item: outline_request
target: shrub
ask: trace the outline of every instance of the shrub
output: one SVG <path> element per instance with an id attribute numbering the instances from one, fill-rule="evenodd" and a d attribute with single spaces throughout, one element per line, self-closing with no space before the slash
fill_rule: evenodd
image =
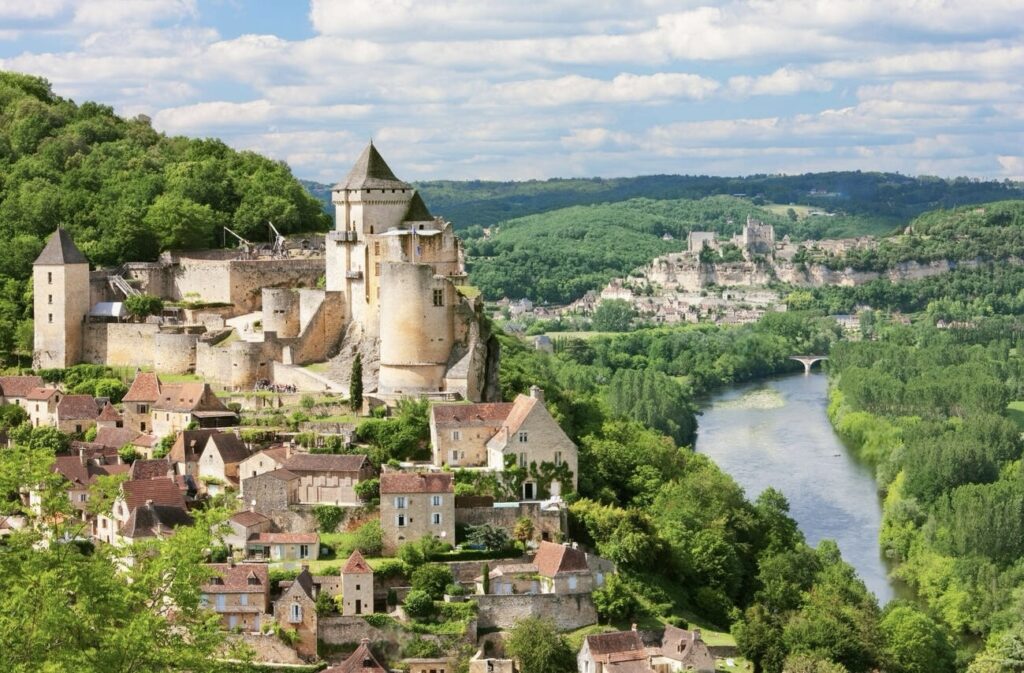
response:
<path id="1" fill-rule="evenodd" d="M 164 303 L 162 299 L 153 295 L 143 294 L 132 296 L 125 298 L 124 306 L 128 313 L 137 318 L 143 318 L 152 315 L 160 314 L 164 307 Z"/>
<path id="2" fill-rule="evenodd" d="M 380 494 L 380 484 L 378 478 L 372 478 L 357 483 L 354 488 L 356 495 L 364 502 L 370 502 L 374 500 L 379 500 Z"/>
<path id="3" fill-rule="evenodd" d="M 414 590 L 420 590 L 426 593 L 434 600 L 439 600 L 443 597 L 446 587 L 454 581 L 452 573 L 448 566 L 439 564 L 429 563 L 416 568 L 413 572 L 411 578 L 411 585 Z"/>
<path id="4" fill-rule="evenodd" d="M 420 620 L 425 620 L 431 617 L 434 612 L 434 602 L 430 595 L 424 591 L 415 589 L 410 591 L 405 600 L 404 605 L 405 612 L 413 619 Z"/>
<path id="5" fill-rule="evenodd" d="M 402 648 L 402 656 L 405 658 L 433 658 L 441 656 L 443 652 L 439 644 L 435 640 L 420 638 L 408 641 Z"/>
<path id="6" fill-rule="evenodd" d="M 318 616 L 325 616 L 336 612 L 336 603 L 327 591 L 321 591 L 317 596 L 315 603 L 316 612 Z"/>
<path id="7" fill-rule="evenodd" d="M 510 539 L 506 531 L 491 524 L 486 523 L 474 526 L 467 526 L 466 531 L 466 540 L 469 544 L 481 546 L 489 550 L 500 550 L 506 547 L 509 543 Z"/>
<path id="8" fill-rule="evenodd" d="M 333 505 L 316 505 L 313 509 L 313 513 L 318 523 L 318 530 L 321 532 L 334 532 L 344 515 L 344 511 L 341 507 Z"/>
<path id="9" fill-rule="evenodd" d="M 404 562 L 399 559 L 386 559 L 375 570 L 376 578 L 383 579 L 406 577 L 409 571 L 408 567 Z"/>
<path id="10" fill-rule="evenodd" d="M 356 532 L 355 537 L 355 546 L 364 554 L 370 556 L 380 555 L 383 547 L 383 532 L 379 519 L 373 519 L 363 524 Z"/>
<path id="11" fill-rule="evenodd" d="M 467 589 L 463 585 L 455 583 L 453 583 L 448 585 L 445 589 L 445 594 L 451 596 L 463 596 L 468 593 Z"/>

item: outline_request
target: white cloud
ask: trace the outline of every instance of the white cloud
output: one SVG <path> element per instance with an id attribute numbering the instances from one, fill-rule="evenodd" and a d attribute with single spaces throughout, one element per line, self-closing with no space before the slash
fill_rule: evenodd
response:
<path id="1" fill-rule="evenodd" d="M 74 23 L 81 26 L 100 26 L 107 27 L 131 25 L 151 25 L 159 21 L 171 19 L 179 19 L 198 15 L 196 0 L 78 0 L 74 15 Z"/>
<path id="2" fill-rule="evenodd" d="M 748 76 L 736 76 L 729 79 L 729 89 L 739 95 L 789 95 L 806 91 L 821 92 L 830 91 L 833 86 L 831 82 L 818 77 L 809 71 L 783 67 L 768 75 L 752 77 Z"/>
<path id="3" fill-rule="evenodd" d="M 641 75 L 622 73 L 609 80 L 603 80 L 573 75 L 551 80 L 535 80 L 511 82 L 497 85 L 490 91 L 477 98 L 476 103 L 504 104 L 515 103 L 526 106 L 559 106 L 581 103 L 626 103 L 663 101 L 678 99 L 701 100 L 714 92 L 721 86 L 714 80 L 696 75 L 681 73 L 658 73 L 651 75 Z"/>
<path id="4" fill-rule="evenodd" d="M 54 18 L 67 9 L 68 0 L 0 0 L 0 20 L 13 21 L 36 20 Z"/>
<path id="5" fill-rule="evenodd" d="M 177 107 L 165 108 L 156 113 L 153 119 L 154 126 L 170 133 L 180 133 L 189 132 L 201 134 L 210 129 L 238 129 L 255 126 L 269 126 L 297 121 L 311 121 L 334 122 L 365 117 L 372 112 L 372 107 L 364 105 L 294 106 L 286 106 L 272 103 L 266 100 L 255 100 L 241 103 L 222 101 L 206 102 Z"/>
<path id="6" fill-rule="evenodd" d="M 948 80 L 906 80 L 885 84 L 858 87 L 857 97 L 863 100 L 875 99 L 932 102 L 971 101 L 1002 101 L 1020 99 L 1024 86 L 1014 83 L 998 81 L 983 82 Z"/>

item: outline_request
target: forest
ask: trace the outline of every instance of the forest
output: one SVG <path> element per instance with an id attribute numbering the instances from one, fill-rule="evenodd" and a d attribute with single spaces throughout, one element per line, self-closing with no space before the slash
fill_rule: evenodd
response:
<path id="1" fill-rule="evenodd" d="M 89 102 L 79 104 L 55 95 L 45 79 L 0 71 L 0 235 L 7 244 L 0 248 L 0 354 L 29 347 L 31 334 L 30 287 L 31 264 L 56 226 L 64 226 L 93 265 L 117 265 L 127 261 L 152 261 L 162 250 L 207 248 L 221 245 L 224 225 L 253 241 L 266 240 L 268 219 L 283 233 L 328 229 L 331 220 L 292 175 L 288 166 L 253 153 L 235 151 L 218 140 L 169 137 L 154 130 L 145 119 L 122 120 L 107 106 Z"/>
<path id="2" fill-rule="evenodd" d="M 558 178 L 517 182 L 459 181 L 436 180 L 416 183 L 430 207 L 450 220 L 460 229 L 476 225 L 487 227 L 513 218 L 575 206 L 611 203 L 638 198 L 662 200 L 701 199 L 709 196 L 742 195 L 758 203 L 799 204 L 889 222 L 894 226 L 929 210 L 1024 196 L 1024 186 L 1013 182 L 981 181 L 969 178 L 944 179 L 931 176 L 914 177 L 882 172 L 843 171 L 794 175 L 755 175 L 740 177 L 657 175 L 626 178 Z M 305 185 L 329 207 L 329 185 L 305 181 Z"/>

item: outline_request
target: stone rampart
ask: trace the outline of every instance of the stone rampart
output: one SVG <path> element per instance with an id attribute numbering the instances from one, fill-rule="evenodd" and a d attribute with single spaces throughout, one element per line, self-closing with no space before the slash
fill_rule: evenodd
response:
<path id="1" fill-rule="evenodd" d="M 518 520 L 524 517 L 528 518 L 533 522 L 535 539 L 540 540 L 559 541 L 567 529 L 567 515 L 565 509 L 544 510 L 538 502 L 530 502 L 511 507 L 456 507 L 455 520 L 457 525 L 473 525 L 490 524 L 506 530 L 513 530 Z"/>
<path id="2" fill-rule="evenodd" d="M 154 338 L 159 331 L 159 326 L 155 324 L 139 323 L 85 323 L 83 331 L 83 349 L 82 362 L 115 366 L 131 366 L 152 367 L 154 363 L 154 353 L 155 349 Z"/>
<path id="3" fill-rule="evenodd" d="M 159 373 L 183 374 L 195 371 L 197 334 L 157 332 L 153 337 L 154 341 L 153 369 Z"/>
<path id="4" fill-rule="evenodd" d="M 511 628 L 516 622 L 529 617 L 547 618 L 553 620 L 560 631 L 570 631 L 597 623 L 598 616 L 590 594 L 515 594 L 511 595 L 477 595 L 472 597 L 479 605 L 478 620 L 478 628 Z"/>

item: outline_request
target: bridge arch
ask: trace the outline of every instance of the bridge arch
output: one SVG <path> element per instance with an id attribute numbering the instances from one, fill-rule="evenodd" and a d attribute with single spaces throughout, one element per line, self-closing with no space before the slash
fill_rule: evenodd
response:
<path id="1" fill-rule="evenodd" d="M 830 359 L 825 355 L 792 355 L 788 359 L 800 362 L 804 367 L 805 375 L 809 375 L 811 368 L 815 363 Z"/>

